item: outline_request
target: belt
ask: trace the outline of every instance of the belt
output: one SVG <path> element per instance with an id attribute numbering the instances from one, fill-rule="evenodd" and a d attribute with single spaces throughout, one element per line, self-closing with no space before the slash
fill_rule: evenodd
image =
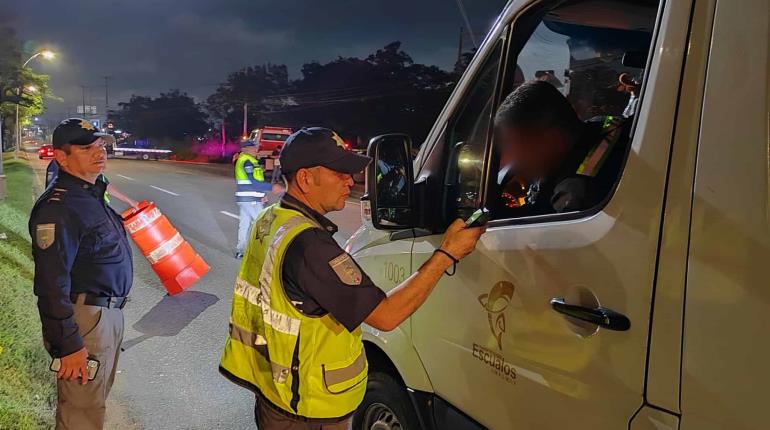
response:
<path id="1" fill-rule="evenodd" d="M 104 297 L 96 296 L 84 293 L 74 293 L 69 296 L 73 303 L 78 303 L 80 296 L 84 296 L 83 304 L 93 306 L 98 306 L 108 308 L 113 308 L 122 309 L 128 300 L 128 297 Z"/>

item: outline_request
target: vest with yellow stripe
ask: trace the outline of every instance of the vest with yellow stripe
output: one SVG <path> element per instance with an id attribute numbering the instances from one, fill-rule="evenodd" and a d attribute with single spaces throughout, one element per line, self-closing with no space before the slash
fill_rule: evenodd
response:
<path id="1" fill-rule="evenodd" d="M 250 240 L 236 281 L 230 320 L 230 334 L 226 342 L 219 370 L 232 381 L 260 393 L 272 403 L 289 413 L 308 418 L 336 418 L 346 416 L 355 410 L 365 395 L 368 366 L 362 343 L 362 333 L 360 327 L 351 332 L 329 315 L 319 316 L 307 316 L 298 311 L 287 296 L 282 284 L 282 262 L 289 244 L 300 232 L 319 226 L 300 212 L 274 205 L 260 212 L 253 227 Z"/>
<path id="2" fill-rule="evenodd" d="M 235 168 L 236 189 L 235 196 L 237 202 L 249 202 L 260 201 L 266 193 L 259 191 L 257 182 L 264 182 L 264 173 L 257 158 L 247 153 L 241 153 L 236 161 Z M 246 165 L 248 162 L 252 167 L 247 170 Z"/>

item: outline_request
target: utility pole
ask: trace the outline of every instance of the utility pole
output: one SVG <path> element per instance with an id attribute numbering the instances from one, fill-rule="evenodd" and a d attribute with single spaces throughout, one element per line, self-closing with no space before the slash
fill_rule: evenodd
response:
<path id="1" fill-rule="evenodd" d="M 466 25 L 469 36 L 474 48 L 478 48 L 478 43 L 477 45 L 476 39 L 473 33 L 471 25 L 462 0 L 456 0 L 458 7 L 460 13 Z"/>
<path id="2" fill-rule="evenodd" d="M 225 121 L 223 117 L 221 128 L 221 150 L 222 158 L 226 157 L 225 156 L 225 150 L 226 142 Z"/>
<path id="3" fill-rule="evenodd" d="M 105 111 L 106 113 L 109 107 L 109 80 L 113 77 L 108 76 L 104 76 L 105 84 Z"/>
<path id="4" fill-rule="evenodd" d="M 243 121 L 243 132 L 242 137 L 245 137 L 244 138 L 248 136 L 248 127 L 247 123 L 248 119 L 247 118 L 248 110 L 248 106 L 246 102 L 244 102 L 243 110 L 244 114 Z"/>
<path id="5" fill-rule="evenodd" d="M 462 26 L 460 28 L 459 40 L 458 49 L 457 63 L 455 63 L 459 66 L 462 62 L 463 42 L 463 36 L 464 30 Z"/>
<path id="6" fill-rule="evenodd" d="M 82 118 L 86 119 L 85 115 L 86 111 L 86 95 L 85 97 L 86 86 L 82 85 L 81 84 L 82 92 Z"/>
<path id="7" fill-rule="evenodd" d="M 105 99 L 104 120 L 104 124 L 106 124 L 108 120 L 109 108 L 109 80 L 113 78 L 110 76 L 104 76 L 105 84 Z"/>

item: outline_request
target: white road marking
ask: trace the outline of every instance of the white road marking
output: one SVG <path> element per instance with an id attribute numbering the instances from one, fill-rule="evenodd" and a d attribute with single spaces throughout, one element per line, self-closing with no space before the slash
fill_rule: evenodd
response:
<path id="1" fill-rule="evenodd" d="M 155 189 L 166 193 L 175 196 L 179 196 L 179 194 L 173 192 L 153 185 L 150 185 L 150 187 Z"/>
<path id="2" fill-rule="evenodd" d="M 219 212 L 227 216 L 237 219 L 239 219 L 239 216 L 236 215 L 226 211 L 221 211 Z"/>
<path id="3" fill-rule="evenodd" d="M 356 205 L 361 206 L 361 203 L 358 201 L 348 200 L 345 202 Z"/>
<path id="4" fill-rule="evenodd" d="M 133 178 L 119 174 L 116 176 L 118 176 L 127 180 L 134 181 L 134 178 Z"/>

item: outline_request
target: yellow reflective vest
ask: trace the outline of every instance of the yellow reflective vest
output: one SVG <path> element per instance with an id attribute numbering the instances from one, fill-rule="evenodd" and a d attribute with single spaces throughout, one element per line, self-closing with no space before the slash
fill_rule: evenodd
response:
<path id="1" fill-rule="evenodd" d="M 274 205 L 262 211 L 255 221 L 248 246 L 235 285 L 228 336 L 221 360 L 220 370 L 229 380 L 261 394 L 276 406 L 292 414 L 308 418 L 334 418 L 346 416 L 355 410 L 362 401 L 366 388 L 368 365 L 363 347 L 361 329 L 350 332 L 329 314 L 320 317 L 304 315 L 296 309 L 287 296 L 282 284 L 282 261 L 289 245 L 298 234 L 307 229 L 319 226 L 300 212 Z"/>
<path id="2" fill-rule="evenodd" d="M 264 197 L 265 193 L 261 191 L 258 182 L 265 182 L 264 173 L 257 158 L 247 153 L 241 153 L 238 158 L 235 165 L 235 171 L 236 189 L 235 196 L 237 202 L 251 202 L 260 201 Z"/>

